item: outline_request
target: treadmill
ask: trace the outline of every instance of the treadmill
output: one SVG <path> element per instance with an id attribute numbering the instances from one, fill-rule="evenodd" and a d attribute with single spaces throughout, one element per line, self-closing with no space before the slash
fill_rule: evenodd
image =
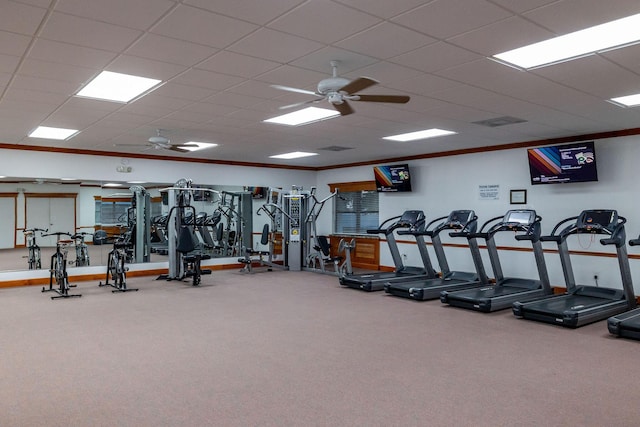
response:
<path id="1" fill-rule="evenodd" d="M 427 269 L 420 267 L 404 266 L 397 244 L 394 233 L 396 230 L 409 229 L 418 230 L 424 226 L 425 216 L 422 210 L 407 210 L 400 216 L 390 218 L 385 221 L 376 229 L 371 229 L 367 230 L 367 234 L 383 234 L 386 238 L 387 243 L 395 266 L 395 270 L 391 272 L 380 272 L 359 274 L 340 276 L 339 281 L 340 285 L 351 288 L 367 291 L 378 291 L 383 289 L 385 283 L 390 281 L 405 280 L 410 277 L 423 276 L 430 274 L 434 275 L 433 271 L 428 272 Z M 427 256 L 425 240 L 417 239 L 417 243 L 424 262 L 429 262 Z"/>
<path id="2" fill-rule="evenodd" d="M 552 294 L 540 239 L 541 229 L 541 217 L 533 210 L 508 210 L 504 216 L 493 218 L 485 223 L 481 230 L 487 229 L 473 235 L 485 240 L 488 253 L 495 279 L 496 285 L 458 291 L 443 291 L 440 296 L 441 302 L 457 307 L 484 312 L 491 312 L 508 308 L 516 301 L 524 301 Z M 525 232 L 514 237 L 519 241 L 527 240 L 532 243 L 539 279 L 504 277 L 495 238 L 496 234 L 503 231 L 520 232 Z"/>
<path id="3" fill-rule="evenodd" d="M 459 290 L 488 285 L 488 279 L 485 272 L 476 238 L 468 235 L 475 233 L 477 226 L 477 217 L 473 210 L 454 210 L 448 216 L 435 219 L 428 224 L 420 234 L 430 237 L 441 271 L 441 276 L 432 278 L 420 277 L 405 281 L 387 282 L 384 287 L 385 292 L 395 296 L 409 298 L 421 301 L 439 298 L 441 292 L 445 290 Z M 449 235 L 455 237 L 468 237 L 469 246 L 476 272 L 451 271 L 441 242 L 440 233 L 446 230 L 456 230 Z M 432 225 L 444 219 L 440 224 L 430 229 Z"/>
<path id="4" fill-rule="evenodd" d="M 565 219 L 555 226 L 550 236 L 543 236 L 542 241 L 555 241 L 557 245 L 567 290 L 564 294 L 551 296 L 527 302 L 516 301 L 512 307 L 514 315 L 521 318 L 533 320 L 574 328 L 613 316 L 634 308 L 636 304 L 627 255 L 624 226 L 626 219 L 618 215 L 617 210 L 585 210 L 578 216 Z M 621 275 L 622 289 L 581 285 L 576 285 L 566 239 L 573 234 L 598 234 L 608 236 L 600 240 L 601 245 L 614 245 Z M 558 232 L 560 226 L 570 222 L 574 222 Z"/>
<path id="5" fill-rule="evenodd" d="M 610 317 L 607 322 L 608 329 L 611 334 L 621 337 L 631 338 L 633 339 L 640 340 L 640 308 L 636 308 L 626 312 Z M 631 240 L 628 242 L 630 246 L 635 246 L 640 245 L 640 238 Z"/>

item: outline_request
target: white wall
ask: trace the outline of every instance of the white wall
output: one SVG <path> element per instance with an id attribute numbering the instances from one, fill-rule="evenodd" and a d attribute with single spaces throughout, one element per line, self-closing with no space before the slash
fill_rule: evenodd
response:
<path id="1" fill-rule="evenodd" d="M 531 186 L 530 181 L 526 149 L 517 149 L 408 161 L 411 170 L 413 191 L 409 193 L 380 194 L 380 219 L 396 216 L 408 209 L 423 209 L 428 219 L 446 215 L 453 209 L 474 209 L 481 224 L 493 217 L 502 215 L 510 208 L 534 208 L 542 218 L 543 233 L 550 233 L 554 225 L 562 219 L 577 215 L 584 209 L 615 209 L 629 221 L 626 228 L 628 238 L 636 238 L 640 232 L 640 210 L 638 206 L 636 184 L 638 176 L 637 160 L 640 156 L 640 137 L 626 137 L 595 141 L 599 182 Z M 621 287 L 618 265 L 614 258 L 574 256 L 572 260 L 577 284 L 594 284 L 593 275 L 598 273 L 601 286 Z M 532 252 L 501 251 L 501 260 L 505 276 L 538 277 Z M 318 172 L 317 187 L 328 193 L 328 183 L 373 180 L 372 165 Z M 601 246 L 598 239 L 591 240 L 588 235 L 569 237 L 569 249 L 614 253 L 614 248 Z M 473 266 L 467 249 L 446 248 L 451 269 L 473 271 Z M 552 284 L 565 286 L 557 254 L 547 252 L 545 256 Z M 500 188 L 499 200 L 480 200 L 478 187 L 485 184 L 498 184 Z M 526 189 L 528 204 L 524 205 L 509 205 L 509 193 L 510 189 Z M 407 265 L 420 265 L 416 245 L 400 245 L 400 252 L 407 255 Z M 640 260 L 630 260 L 636 292 L 640 294 Z M 501 233 L 496 238 L 498 245 L 524 246 L 507 233 Z M 331 215 L 325 215 L 318 221 L 320 233 L 331 233 Z M 393 266 L 388 250 L 384 244 L 381 248 L 381 265 Z M 483 250 L 486 272 L 492 277 L 491 267 Z M 544 243 L 545 249 L 556 249 L 554 244 Z M 629 247 L 629 253 L 640 253 L 636 247 Z M 443 236 L 443 241 L 460 242 Z"/>

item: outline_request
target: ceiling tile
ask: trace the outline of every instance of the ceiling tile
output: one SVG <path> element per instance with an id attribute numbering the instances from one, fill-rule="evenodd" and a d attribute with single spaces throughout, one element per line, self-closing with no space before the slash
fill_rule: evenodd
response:
<path id="1" fill-rule="evenodd" d="M 156 89 L 153 93 L 160 96 L 164 96 L 188 100 L 194 101 L 198 101 L 208 97 L 214 93 L 214 91 L 209 89 L 204 89 L 203 87 L 191 86 L 173 82 L 169 82 Z"/>
<path id="2" fill-rule="evenodd" d="M 29 5 L 7 1 L 0 2 L 0 28 L 6 31 L 31 36 L 35 34 L 47 11 L 46 9 L 35 7 Z"/>
<path id="3" fill-rule="evenodd" d="M 312 53 L 292 61 L 290 65 L 329 74 L 331 73 L 331 61 L 337 61 L 338 75 L 346 74 L 363 67 L 368 66 L 379 61 L 375 58 L 332 46 L 328 46 Z"/>
<path id="4" fill-rule="evenodd" d="M 191 69 L 172 80 L 176 83 L 178 83 L 206 88 L 218 91 L 221 91 L 229 88 L 235 85 L 242 83 L 245 79 L 240 77 L 216 73 L 204 70 L 195 69 Z"/>
<path id="5" fill-rule="evenodd" d="M 256 29 L 256 25 L 184 5 L 180 5 L 150 31 L 150 32 L 217 48 L 223 48 L 237 40 L 249 34 Z"/>
<path id="6" fill-rule="evenodd" d="M 40 36 L 47 39 L 79 45 L 92 48 L 114 51 L 119 51 L 125 48 L 143 33 L 139 31 L 65 14 L 54 12 L 50 17 Z"/>
<path id="7" fill-rule="evenodd" d="M 511 17 L 455 37 L 449 38 L 447 42 L 461 47 L 485 56 L 490 56 L 542 40 L 553 37 L 553 34 L 539 26 L 519 17 Z"/>
<path id="8" fill-rule="evenodd" d="M 636 73 L 640 73 L 640 44 L 630 46 L 602 53 L 599 55 L 626 69 Z"/>
<path id="9" fill-rule="evenodd" d="M 435 42 L 437 40 L 419 33 L 389 22 L 385 22 L 334 44 L 339 47 L 362 53 L 372 57 L 384 59 L 392 57 Z"/>
<path id="10" fill-rule="evenodd" d="M 336 1 L 345 5 L 350 6 L 365 12 L 387 19 L 419 6 L 432 2 L 434 0 L 401 0 L 373 2 L 370 0 L 336 0 Z"/>
<path id="11" fill-rule="evenodd" d="M 144 58 L 170 63 L 181 65 L 188 67 L 199 63 L 217 52 L 217 49 L 211 47 L 176 39 L 148 33 L 136 41 L 126 52 L 127 54 Z"/>
<path id="12" fill-rule="evenodd" d="M 0 53 L 8 55 L 19 56 L 23 56 L 28 48 L 31 41 L 31 37 L 26 36 L 12 33 L 4 31 L 0 31 Z"/>
<path id="13" fill-rule="evenodd" d="M 33 59 L 26 59 L 20 68 L 19 75 L 59 81 L 76 85 L 79 90 L 81 85 L 96 75 L 98 70 L 91 68 L 82 67 Z"/>
<path id="14" fill-rule="evenodd" d="M 551 80 L 593 95 L 604 100 L 614 97 L 640 92 L 640 75 L 631 72 L 608 61 L 597 55 L 591 56 L 538 69 L 533 73 Z"/>
<path id="15" fill-rule="evenodd" d="M 169 10 L 175 6 L 175 2 L 167 0 L 114 0 L 94 2 L 83 0 L 58 0 L 56 6 L 56 10 L 62 12 L 120 26 L 144 30 L 150 26 Z"/>
<path id="16" fill-rule="evenodd" d="M 506 18 L 513 14 L 485 0 L 475 0 L 471 2 L 464 0 L 437 0 L 409 12 L 394 18 L 393 21 L 433 37 L 444 39 L 457 35 Z"/>
<path id="17" fill-rule="evenodd" d="M 120 55 L 117 59 L 110 63 L 107 69 L 109 71 L 157 79 L 165 81 L 170 79 L 182 73 L 188 69 L 187 67 L 175 64 L 163 62 L 127 55 Z"/>
<path id="18" fill-rule="evenodd" d="M 227 50 L 242 54 L 283 63 L 287 63 L 321 48 L 323 45 L 317 42 L 290 35 L 270 29 L 262 28 L 231 46 Z"/>
<path id="19" fill-rule="evenodd" d="M 258 79 L 271 84 L 275 84 L 287 86 L 314 91 L 319 81 L 326 78 L 331 77 L 331 73 L 330 68 L 323 73 L 286 65 L 263 74 Z"/>
<path id="20" fill-rule="evenodd" d="M 17 70 L 16 68 L 20 61 L 20 57 L 8 55 L 0 54 L 0 73 L 7 73 L 7 82 L 10 77 L 10 74 Z"/>
<path id="21" fill-rule="evenodd" d="M 396 89 L 400 89 L 409 93 L 417 93 L 423 95 L 427 95 L 447 89 L 459 86 L 461 83 L 445 78 L 430 74 L 421 74 L 408 79 L 392 82 L 391 86 Z"/>
<path id="22" fill-rule="evenodd" d="M 511 11 L 516 13 L 520 13 L 524 12 L 552 3 L 559 1 L 557 0 L 491 0 L 495 3 Z"/>
<path id="23" fill-rule="evenodd" d="M 73 95 L 79 88 L 79 84 L 60 81 L 23 75 L 16 75 L 12 83 L 12 87 L 19 89 L 27 89 L 48 92 L 58 93 L 66 95 Z"/>
<path id="24" fill-rule="evenodd" d="M 197 68 L 203 69 L 220 73 L 241 76 L 247 78 L 252 78 L 277 67 L 281 65 L 275 62 L 248 56 L 228 51 L 221 51 L 209 59 L 199 64 Z"/>
<path id="25" fill-rule="evenodd" d="M 432 72 L 442 70 L 468 62 L 473 61 L 480 58 L 480 55 L 458 47 L 446 42 L 437 42 L 398 56 L 389 59 L 389 61 L 401 65 L 421 70 L 425 72 Z"/>
<path id="26" fill-rule="evenodd" d="M 380 19 L 341 5 L 329 0 L 315 0 L 311 2 L 307 2 L 269 23 L 268 27 L 291 34 L 326 43 L 332 43 L 370 27 L 380 22 Z"/>
<path id="27" fill-rule="evenodd" d="M 183 3 L 195 6 L 221 14 L 234 17 L 261 25 L 266 24 L 277 17 L 298 5 L 305 3 L 307 0 L 261 0 L 257 2 L 252 0 L 237 0 L 233 1 L 221 0 L 183 0 Z"/>
<path id="28" fill-rule="evenodd" d="M 531 11 L 524 14 L 524 17 L 560 35 L 583 29 L 634 14 L 640 13 L 640 3 L 636 0 L 613 0 L 609 1 L 593 0 L 562 0 Z M 571 20 L 566 18 L 571 16 Z"/>
<path id="29" fill-rule="evenodd" d="M 29 58 L 52 62 L 96 69 L 102 69 L 112 60 L 116 57 L 115 53 L 109 51 L 84 47 L 74 44 L 64 43 L 38 38 L 29 52 Z"/>
<path id="30" fill-rule="evenodd" d="M 396 83 L 404 81 L 422 74 L 420 71 L 388 62 L 382 61 L 357 70 L 357 73 L 350 73 L 351 77 L 365 76 L 375 80 L 388 87 L 394 87 Z"/>

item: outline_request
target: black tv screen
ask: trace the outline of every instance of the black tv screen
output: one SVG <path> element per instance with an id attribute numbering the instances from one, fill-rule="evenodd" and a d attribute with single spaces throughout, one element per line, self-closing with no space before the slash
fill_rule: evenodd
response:
<path id="1" fill-rule="evenodd" d="M 376 184 L 377 192 L 406 192 L 411 191 L 411 182 L 408 164 L 402 164 L 400 165 L 394 165 L 378 166 L 374 167 L 374 173 Z"/>
<path id="2" fill-rule="evenodd" d="M 528 149 L 527 151 L 532 185 L 541 184 L 564 183 L 598 181 L 597 174 L 596 159 L 593 141 Z"/>

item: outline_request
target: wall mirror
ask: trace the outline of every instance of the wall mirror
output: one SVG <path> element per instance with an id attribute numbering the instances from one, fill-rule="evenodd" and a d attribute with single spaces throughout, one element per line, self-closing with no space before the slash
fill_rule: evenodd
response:
<path id="1" fill-rule="evenodd" d="M 5 177 L 0 180 L 0 208 L 3 220 L 0 226 L 0 271 L 11 271 L 49 268 L 51 256 L 55 251 L 57 238 L 68 239 L 73 234 L 77 237 L 67 246 L 68 252 L 69 268 L 80 266 L 104 266 L 107 262 L 107 254 L 112 248 L 113 240 L 129 231 L 132 202 L 131 186 L 141 186 L 149 194 L 150 238 L 150 254 L 140 262 L 161 262 L 166 260 L 166 219 L 169 208 L 165 188 L 170 187 L 175 183 L 126 183 L 115 187 L 112 183 L 87 180 L 75 180 L 71 181 Z M 253 217 L 261 202 L 260 187 L 220 186 L 194 183 L 193 187 L 214 190 L 195 192 L 190 202 L 196 213 L 194 220 L 195 235 L 209 255 L 216 258 L 238 258 L 242 245 L 251 245 L 254 222 Z M 29 247 L 40 247 L 40 262 L 36 264 Z M 97 230 L 104 232 L 108 239 L 93 239 Z M 86 245 L 83 255 L 82 238 Z"/>

